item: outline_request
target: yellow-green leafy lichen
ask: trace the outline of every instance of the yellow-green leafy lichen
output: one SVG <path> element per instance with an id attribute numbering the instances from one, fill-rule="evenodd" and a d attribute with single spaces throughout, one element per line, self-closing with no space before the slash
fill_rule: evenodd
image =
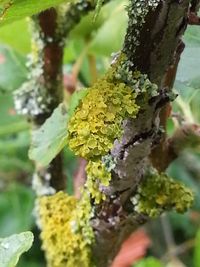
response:
<path id="1" fill-rule="evenodd" d="M 180 213 L 185 212 L 191 205 L 193 201 L 193 195 L 190 189 L 186 188 L 181 182 L 175 181 L 163 173 L 159 174 L 155 171 L 146 176 L 145 179 L 139 187 L 137 193 L 131 200 L 135 206 L 134 210 L 140 213 L 143 213 L 151 217 L 159 216 L 163 211 L 173 209 Z"/>
<path id="2" fill-rule="evenodd" d="M 144 101 L 148 94 L 154 95 L 157 90 L 157 86 L 149 81 L 146 75 L 141 74 L 139 71 L 131 71 L 131 64 L 127 59 L 125 53 L 120 53 L 113 61 L 111 67 L 106 74 L 91 87 L 87 89 L 87 93 L 80 102 L 69 122 L 68 129 L 68 143 L 70 148 L 74 151 L 76 155 L 86 158 L 89 162 L 87 168 L 87 173 L 88 179 L 86 185 L 93 199 L 98 203 L 106 197 L 101 191 L 102 186 L 108 186 L 111 179 L 111 170 L 106 163 L 102 161 L 104 157 L 109 156 L 109 152 L 112 148 L 115 140 L 121 138 L 123 131 L 123 127 L 122 123 L 124 119 L 129 118 L 135 119 L 140 109 L 137 103 L 138 96 L 142 94 L 143 96 L 140 100 Z"/>
<path id="3" fill-rule="evenodd" d="M 40 226 L 42 230 L 41 235 L 42 243 L 43 243 L 42 247 L 45 251 L 48 265 L 48 267 L 70 267 L 79 266 L 88 267 L 92 266 L 91 261 L 91 255 L 90 246 L 94 238 L 93 231 L 89 222 L 92 215 L 89 196 L 85 194 L 79 202 L 73 197 L 68 195 L 63 192 L 59 192 L 52 196 L 48 196 L 40 197 L 38 201 L 38 213 Z"/>
<path id="4" fill-rule="evenodd" d="M 105 200 L 105 196 L 99 189 L 100 185 L 103 186 L 109 186 L 109 183 L 111 179 L 111 172 L 108 171 L 102 161 L 103 160 L 98 160 L 96 161 L 89 161 L 89 162 L 86 168 L 87 176 L 87 180 L 86 185 L 90 193 L 92 198 L 94 199 L 97 204 L 100 203 L 101 200 Z"/>
<path id="5" fill-rule="evenodd" d="M 106 76 L 101 79 L 92 87 L 88 91 L 87 95 L 82 100 L 82 102 L 71 119 L 68 126 L 69 138 L 69 146 L 76 154 L 84 158 L 89 159 L 101 156 L 106 155 L 113 146 L 114 140 L 121 137 L 122 131 L 122 122 L 125 117 L 135 118 L 138 112 L 139 108 L 135 102 L 136 96 L 132 91 L 133 90 L 124 83 L 112 80 Z"/>

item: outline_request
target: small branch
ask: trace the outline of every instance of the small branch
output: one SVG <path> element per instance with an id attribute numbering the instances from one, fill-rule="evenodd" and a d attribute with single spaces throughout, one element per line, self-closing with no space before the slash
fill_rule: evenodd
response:
<path id="1" fill-rule="evenodd" d="M 173 252 L 174 249 L 176 245 L 175 242 L 172 231 L 170 223 L 168 218 L 166 214 L 162 215 L 160 219 L 161 221 L 162 226 L 165 239 L 167 247 L 169 258 L 172 259 L 174 255 Z"/>
<path id="2" fill-rule="evenodd" d="M 171 250 L 169 255 L 169 252 L 168 252 L 163 256 L 161 260 L 164 262 L 166 262 L 172 257 L 173 257 L 183 254 L 194 247 L 195 245 L 195 240 L 194 239 L 188 240 L 180 245 L 174 247 L 172 252 Z"/>
<path id="3" fill-rule="evenodd" d="M 152 155 L 150 156 L 155 156 L 151 158 L 158 171 L 162 172 L 166 170 L 166 169 L 185 149 L 196 148 L 200 146 L 200 126 L 196 124 L 184 124 L 183 126 L 177 129 L 171 138 L 165 139 L 164 140 L 162 144 L 161 150 L 160 151 L 160 147 L 156 148 L 153 152 L 157 154 L 156 155 L 152 153 Z M 160 155 L 161 160 L 159 160 L 158 155 Z M 159 150 L 160 152 L 162 154 L 159 154 Z"/>
<path id="4" fill-rule="evenodd" d="M 159 141 L 159 144 L 155 146 L 155 147 L 152 151 L 150 157 L 154 167 L 160 172 L 165 171 L 165 170 L 167 166 L 166 159 L 170 156 L 166 157 L 166 153 L 170 153 L 171 150 L 168 150 L 168 148 L 166 148 L 166 143 L 167 135 L 166 130 L 167 132 L 167 121 L 170 115 L 171 111 L 171 107 L 170 103 L 167 103 L 161 110 L 159 115 L 160 121 L 160 126 L 162 127 L 163 131 L 162 135 Z M 177 71 L 177 70 L 181 55 L 185 47 L 184 43 L 180 40 L 176 52 L 174 56 L 174 60 L 173 64 L 170 65 L 165 75 L 163 86 L 165 88 L 167 88 L 168 92 L 172 92 L 171 91 L 173 87 Z M 173 153 L 171 158 L 174 158 Z"/>
<path id="5" fill-rule="evenodd" d="M 188 19 L 188 24 L 191 25 L 200 25 L 200 18 L 197 14 L 193 12 L 189 12 Z"/>

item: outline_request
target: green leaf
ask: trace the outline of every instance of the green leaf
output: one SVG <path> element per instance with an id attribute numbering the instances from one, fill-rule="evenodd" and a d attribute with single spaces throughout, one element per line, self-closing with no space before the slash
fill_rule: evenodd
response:
<path id="1" fill-rule="evenodd" d="M 73 38 L 82 38 L 85 40 L 84 41 L 89 39 L 95 36 L 97 30 L 113 15 L 113 10 L 116 10 L 117 6 L 120 6 L 125 4 L 125 1 L 119 0 L 114 0 L 112 1 L 111 1 L 102 7 L 98 16 L 94 22 L 95 11 L 90 12 L 88 15 L 84 16 L 75 28 L 71 31 L 70 36 Z"/>
<path id="2" fill-rule="evenodd" d="M 181 58 L 176 79 L 181 82 L 183 82 L 186 86 L 196 88 L 200 88 L 200 75 L 198 70 L 199 68 L 200 60 L 198 56 L 196 56 L 200 54 L 200 47 L 199 49 L 200 43 L 200 27 L 188 26 L 186 33 L 184 36 L 184 42 L 186 46 L 181 56 Z"/>
<path id="3" fill-rule="evenodd" d="M 30 53 L 31 49 L 31 32 L 30 32 L 28 23 L 27 19 L 21 19 L 23 20 L 15 21 L 15 22 L 8 25 L 3 26 L 5 27 L 0 27 L 0 41 L 1 43 L 9 46 L 16 50 L 16 51 L 26 55 L 28 53 Z M 23 33 L 24 34 L 19 34 L 19 32 Z"/>
<path id="4" fill-rule="evenodd" d="M 44 166 L 48 165 L 62 149 L 65 146 L 67 137 L 67 127 L 68 115 L 64 104 L 60 104 L 54 111 L 50 118 L 48 118 L 42 126 L 38 129 L 33 131 L 32 135 L 32 139 L 31 146 L 29 152 L 29 156 L 32 160 L 36 161 L 39 165 Z"/>
<path id="5" fill-rule="evenodd" d="M 92 33 L 100 27 L 104 21 L 105 18 L 104 17 L 99 15 L 97 19 L 94 22 L 93 20 L 94 14 L 95 13 L 91 12 L 89 14 L 83 17 L 78 25 L 71 31 L 70 35 L 73 39 L 74 37 L 79 38 L 86 38 L 86 37 L 91 35 L 91 33 Z"/>
<path id="6" fill-rule="evenodd" d="M 137 263 L 132 266 L 134 267 L 163 267 L 163 266 L 159 260 L 153 257 L 149 257 L 145 259 L 143 259 Z"/>
<path id="7" fill-rule="evenodd" d="M 198 47 L 200 44 L 200 29 L 199 27 L 195 27 L 192 25 L 188 25 L 186 32 L 184 35 L 184 42 L 188 45 L 186 46 L 196 47 L 194 46 Z"/>
<path id="8" fill-rule="evenodd" d="M 187 45 L 181 57 L 177 75 L 177 80 L 185 83 L 185 85 L 190 86 L 195 85 L 195 87 L 200 88 L 199 83 L 197 87 L 197 81 L 200 80 L 199 75 L 200 77 L 198 69 L 200 64 L 200 58 L 197 56 L 195 56 L 200 54 L 200 48 L 198 47 L 187 47 Z"/>
<path id="9" fill-rule="evenodd" d="M 69 2 L 73 0 L 45 0 L 41 1 L 37 0 L 0 0 L 0 26 L 4 25 L 11 22 L 22 19 L 22 18 L 36 14 L 42 11 L 51 7 L 55 7 L 63 2 Z"/>
<path id="10" fill-rule="evenodd" d="M 22 232 L 24 233 L 16 234 L 6 238 L 0 239 L 0 263 L 2 267 L 15 267 L 18 262 L 20 255 L 29 250 L 32 245 L 33 241 L 33 234 L 30 232 Z"/>
<path id="11" fill-rule="evenodd" d="M 110 56 L 111 53 L 119 51 L 121 49 L 126 30 L 127 22 L 128 19 L 124 8 L 125 1 L 122 1 L 116 5 L 110 12 L 109 17 L 105 22 L 97 31 L 97 33 L 91 43 L 90 47 L 89 52 L 96 54 L 108 56 Z"/>
<path id="12" fill-rule="evenodd" d="M 194 263 L 194 267 L 200 267 L 200 229 L 197 233 L 195 242 L 194 255 L 194 260 L 193 258 Z"/>
<path id="13" fill-rule="evenodd" d="M 4 92 L 8 92 L 12 91 L 16 89 L 27 79 L 27 75 L 28 71 L 26 67 L 26 58 L 17 52 L 10 48 L 5 46 L 0 46 L 0 74 L 1 72 L 0 79 L 0 93 Z"/>

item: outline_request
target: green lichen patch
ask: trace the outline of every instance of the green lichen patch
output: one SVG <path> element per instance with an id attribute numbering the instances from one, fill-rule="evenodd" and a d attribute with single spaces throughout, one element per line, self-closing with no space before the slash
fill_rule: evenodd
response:
<path id="1" fill-rule="evenodd" d="M 144 1 L 140 0 L 132 0 L 127 8 L 129 20 L 127 33 L 125 38 L 124 49 L 127 53 L 129 57 L 133 57 L 137 48 L 141 45 L 140 43 L 140 39 L 141 29 L 145 23 L 145 20 L 148 13 L 154 11 L 162 1 L 158 0 L 148 0 Z"/>
<path id="2" fill-rule="evenodd" d="M 137 193 L 131 200 L 135 207 L 134 208 L 137 212 L 145 214 L 151 217 L 159 216 L 163 211 L 167 210 L 171 210 L 173 209 L 179 213 L 183 213 L 192 205 L 193 201 L 193 194 L 190 189 L 186 188 L 182 183 L 175 181 L 167 176 L 165 173 L 159 174 L 157 172 L 153 172 L 146 176 L 144 181 L 139 187 Z"/>
<path id="3" fill-rule="evenodd" d="M 103 194 L 99 188 L 101 186 L 109 186 L 109 185 L 111 178 L 111 172 L 107 170 L 105 166 L 102 162 L 102 160 L 99 160 L 95 161 L 89 161 L 89 162 L 86 168 L 87 174 L 87 180 L 86 185 L 91 195 L 91 196 L 95 201 L 95 203 L 99 204 L 101 200 L 105 200 L 105 195 Z"/>
<path id="4" fill-rule="evenodd" d="M 73 197 L 68 195 L 63 192 L 59 192 L 52 196 L 46 196 L 38 199 L 38 210 L 39 222 L 41 229 L 42 248 L 45 250 L 48 267 L 72 267 L 76 266 L 91 267 L 91 253 L 90 246 L 94 238 L 92 227 L 90 225 L 90 219 L 92 215 L 89 196 L 85 194 L 79 202 Z"/>
<path id="5" fill-rule="evenodd" d="M 132 71 L 131 69 L 132 65 L 124 53 L 120 53 L 114 58 L 110 68 L 105 76 L 100 79 L 91 87 L 87 89 L 87 93 L 80 101 L 72 117 L 70 118 L 68 126 L 68 143 L 70 148 L 74 151 L 76 155 L 80 156 L 89 160 L 87 168 L 87 174 L 88 178 L 86 185 L 92 197 L 96 203 L 100 203 L 100 201 L 105 199 L 105 194 L 101 191 L 103 187 L 108 186 L 111 179 L 111 171 L 115 165 L 114 159 L 109 158 L 109 153 L 113 146 L 116 139 L 120 139 L 123 133 L 122 123 L 127 118 L 135 119 L 140 109 L 139 103 L 146 101 L 151 97 L 156 95 L 158 92 L 158 87 L 154 84 L 152 84 L 146 75 L 142 74 L 138 71 Z"/>
<path id="6" fill-rule="evenodd" d="M 87 95 L 82 100 L 82 102 L 77 109 L 74 115 L 69 122 L 68 130 L 69 134 L 69 146 L 75 153 L 75 154 L 87 159 L 106 155 L 113 146 L 114 140 L 121 137 L 122 131 L 122 127 L 121 125 L 124 118 L 128 117 L 135 118 L 140 108 L 135 103 L 136 94 L 133 93 L 131 88 L 124 83 L 108 79 L 108 75 L 101 79 L 92 87 L 88 91 Z"/>
<path id="7" fill-rule="evenodd" d="M 158 86 L 149 80 L 147 75 L 140 72 L 136 70 L 134 71 L 131 70 L 133 66 L 131 62 L 127 59 L 125 55 L 123 53 L 124 60 L 122 60 L 120 65 L 117 67 L 116 72 L 116 78 L 125 82 L 128 86 L 132 88 L 132 91 L 138 95 L 141 95 L 146 98 L 154 97 L 154 96 L 158 95 Z"/>

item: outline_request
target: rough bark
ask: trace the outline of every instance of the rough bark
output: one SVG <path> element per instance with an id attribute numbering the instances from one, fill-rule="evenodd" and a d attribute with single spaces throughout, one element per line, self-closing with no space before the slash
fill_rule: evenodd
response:
<path id="1" fill-rule="evenodd" d="M 93 248 L 93 254 L 98 267 L 110 265 L 122 242 L 129 234 L 148 219 L 134 212 L 130 213 L 129 199 L 136 189 L 139 183 L 142 181 L 143 175 L 149 166 L 149 162 L 148 158 L 154 145 L 160 137 L 159 124 L 159 111 L 170 100 L 168 94 L 168 88 L 164 87 L 164 81 L 166 73 L 173 61 L 176 49 L 187 24 L 187 16 L 190 0 L 178 1 L 154 1 L 154 4 L 158 2 L 157 8 L 149 7 L 153 1 L 136 1 L 131 0 L 129 10 L 129 22 L 123 50 L 131 61 L 133 66 L 133 70 L 137 69 L 143 73 L 147 74 L 151 81 L 157 84 L 160 92 L 157 97 L 152 97 L 147 104 L 140 112 L 135 120 L 126 120 L 123 125 L 124 133 L 121 141 L 116 141 L 112 150 L 112 155 L 117 159 L 117 164 L 113 172 L 110 186 L 106 189 L 107 199 L 104 203 L 96 207 L 96 212 L 95 217 L 92 221 L 95 232 L 96 241 Z M 134 6 L 141 5 L 144 10 L 146 5 L 148 10 L 145 15 L 143 25 L 139 25 L 135 21 L 136 17 L 134 11 Z M 138 15 L 137 20 L 141 19 Z"/>

